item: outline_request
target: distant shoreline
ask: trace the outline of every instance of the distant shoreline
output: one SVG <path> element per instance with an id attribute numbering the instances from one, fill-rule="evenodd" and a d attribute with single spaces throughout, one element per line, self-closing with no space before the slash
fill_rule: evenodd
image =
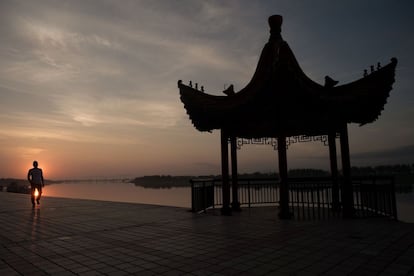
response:
<path id="1" fill-rule="evenodd" d="M 193 176 L 189 175 L 183 176 L 159 175 L 149 175 L 132 178 L 119 178 L 85 179 L 45 180 L 45 185 L 64 183 L 70 182 L 74 183 L 79 182 L 117 182 L 132 183 L 137 186 L 141 186 L 147 188 L 159 188 L 182 187 L 188 187 L 191 185 L 190 180 L 200 178 L 221 178 L 221 175 L 213 175 Z M 414 164 L 409 165 L 405 164 L 400 164 L 398 165 L 393 165 L 377 166 L 373 167 L 369 166 L 365 167 L 352 167 L 352 176 L 371 175 L 394 175 L 396 178 L 396 185 L 410 186 L 414 184 Z M 7 188 L 27 191 L 30 185 L 27 180 L 23 179 L 9 178 L 0 178 L 0 190 L 3 191 Z M 317 169 L 310 169 L 293 169 L 289 170 L 289 177 L 329 177 L 330 172 L 328 171 Z M 279 177 L 276 172 L 269 173 L 255 172 L 253 173 L 241 173 L 237 176 L 241 179 L 244 178 L 270 178 Z"/>

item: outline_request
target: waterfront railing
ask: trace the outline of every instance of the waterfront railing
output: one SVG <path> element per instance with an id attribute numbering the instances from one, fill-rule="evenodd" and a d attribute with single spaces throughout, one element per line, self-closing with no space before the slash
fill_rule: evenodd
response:
<path id="1" fill-rule="evenodd" d="M 332 178 L 328 177 L 307 177 L 305 178 L 289 178 L 289 203 L 290 211 L 295 217 L 310 218 L 323 218 L 341 215 L 341 188 L 342 179 L 338 179 L 338 189 L 334 189 Z M 363 177 L 354 177 L 352 181 L 354 197 L 353 196 L 355 215 L 360 217 L 381 216 L 386 216 L 397 220 L 394 178 L 391 176 L 367 176 Z M 278 178 L 240 178 L 238 181 L 238 196 L 240 207 L 266 206 L 279 205 L 280 195 L 280 183 Z M 191 180 L 192 206 L 192 211 L 197 212 L 204 211 L 210 208 L 222 207 L 222 180 L 219 178 L 208 178 L 206 179 L 195 179 Z"/>

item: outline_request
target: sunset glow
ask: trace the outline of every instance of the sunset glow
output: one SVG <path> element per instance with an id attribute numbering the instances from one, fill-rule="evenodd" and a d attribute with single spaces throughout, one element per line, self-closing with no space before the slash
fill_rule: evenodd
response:
<path id="1" fill-rule="evenodd" d="M 395 2 L 348 1 L 344 2 L 308 1 L 162 1 L 81 1 L 18 0 L 14 1 L 0 1 L 1 35 L 0 56 L 0 178 L 14 177 L 25 179 L 34 159 L 38 161 L 46 179 L 64 179 L 130 177 L 158 174 L 181 175 L 204 175 L 220 173 L 220 132 L 202 133 L 194 129 L 179 98 L 177 80 L 198 82 L 210 94 L 221 95 L 225 87 L 233 84 L 236 92 L 245 87 L 254 74 L 261 50 L 269 38 L 268 15 L 283 14 L 282 36 L 290 45 L 304 71 L 314 80 L 323 84 L 325 75 L 329 75 L 343 84 L 361 77 L 364 69 L 378 62 L 385 64 L 394 56 L 399 59 L 393 90 L 379 120 L 361 128 L 355 124 L 349 127 L 352 165 L 374 165 L 404 163 L 412 163 L 414 159 L 414 130 L 412 126 L 414 95 L 411 90 L 414 84 L 412 65 L 414 43 L 413 34 L 414 18 L 411 14 L 414 4 L 408 1 Z M 294 144 L 288 149 L 289 168 L 329 168 L 328 149 L 319 143 Z M 238 152 L 239 172 L 277 171 L 277 153 L 270 147 L 245 146 Z"/>

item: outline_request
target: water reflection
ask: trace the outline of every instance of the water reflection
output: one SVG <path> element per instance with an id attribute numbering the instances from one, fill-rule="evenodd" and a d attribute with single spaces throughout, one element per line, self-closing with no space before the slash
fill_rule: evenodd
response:
<path id="1" fill-rule="evenodd" d="M 409 193 L 413 193 L 413 185 L 411 183 L 407 184 L 408 183 L 401 183 L 403 184 L 396 183 L 395 185 L 395 189 L 397 193 L 403 193 L 405 194 Z"/>
<path id="2" fill-rule="evenodd" d="M 40 214 L 40 208 L 32 208 L 32 209 L 29 222 L 30 222 L 31 232 L 31 237 L 32 239 L 36 239 L 37 236 L 40 228 L 41 227 Z"/>
<path id="3" fill-rule="evenodd" d="M 43 195 L 46 196 L 70 198 L 87 199 L 111 201 L 124 202 L 139 203 L 181 207 L 190 208 L 191 204 L 191 189 L 188 187 L 171 187 L 167 189 L 158 189 L 146 188 L 129 183 L 119 181 L 117 182 L 90 182 L 68 182 L 57 184 L 48 185 L 44 188 Z"/>
<path id="4" fill-rule="evenodd" d="M 414 193 L 405 193 L 403 194 L 397 194 L 396 196 L 398 215 L 398 219 L 402 221 L 407 222 L 414 223 Z"/>
<path id="5" fill-rule="evenodd" d="M 44 196 L 71 198 L 100 200 L 149 204 L 180 207 L 191 208 L 191 187 L 171 187 L 164 189 L 145 188 L 134 184 L 122 181 L 107 182 L 91 181 L 79 182 L 66 182 L 57 184 L 47 185 L 42 192 Z M 398 216 L 401 221 L 410 222 L 414 222 L 414 195 L 412 185 L 404 186 L 403 193 L 396 193 Z M 40 220 L 40 209 L 38 215 L 32 218 Z"/>

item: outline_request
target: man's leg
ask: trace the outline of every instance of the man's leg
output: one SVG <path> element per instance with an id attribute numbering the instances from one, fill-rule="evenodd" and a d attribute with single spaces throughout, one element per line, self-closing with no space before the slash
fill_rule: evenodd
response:
<path id="1" fill-rule="evenodd" d="M 33 184 L 31 187 L 31 199 L 32 205 L 34 208 L 35 204 L 35 190 L 36 188 Z"/>
<path id="2" fill-rule="evenodd" d="M 40 204 L 40 200 L 42 193 L 42 186 L 40 185 L 38 185 L 37 190 L 38 190 L 37 203 L 38 204 Z"/>

